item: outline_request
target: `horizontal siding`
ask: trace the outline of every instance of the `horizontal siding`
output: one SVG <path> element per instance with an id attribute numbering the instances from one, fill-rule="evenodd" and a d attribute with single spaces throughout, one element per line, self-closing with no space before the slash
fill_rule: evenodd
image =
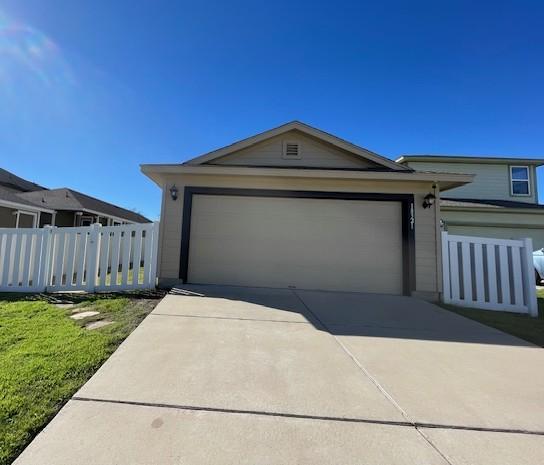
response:
<path id="1" fill-rule="evenodd" d="M 416 196 L 415 204 L 416 228 L 416 288 L 418 291 L 433 292 L 437 292 L 439 288 L 437 281 L 437 272 L 438 268 L 437 263 L 436 226 L 436 215 L 435 208 L 424 209 L 422 206 L 424 195 L 420 194 Z"/>
<path id="2" fill-rule="evenodd" d="M 512 196 L 510 193 L 510 181 L 509 166 L 504 164 L 449 163 L 435 162 L 410 162 L 409 166 L 419 171 L 435 171 L 468 174 L 475 174 L 476 176 L 473 182 L 467 185 L 446 191 L 442 194 L 443 197 L 458 198 L 493 199 L 518 201 L 523 202 L 536 203 L 534 183 L 534 170 L 530 170 L 531 174 L 531 196 Z"/>
<path id="3" fill-rule="evenodd" d="M 292 131 L 263 142 L 213 161 L 211 164 L 245 166 L 298 166 L 318 168 L 365 168 L 378 166 L 373 163 L 336 148 L 332 145 L 320 142 L 297 131 Z M 285 140 L 298 142 L 301 147 L 302 159 L 282 159 L 283 144 Z"/>

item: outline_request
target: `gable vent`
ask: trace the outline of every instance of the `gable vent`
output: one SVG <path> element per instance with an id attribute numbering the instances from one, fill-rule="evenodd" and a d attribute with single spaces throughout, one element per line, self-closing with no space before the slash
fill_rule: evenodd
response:
<path id="1" fill-rule="evenodd" d="M 295 141 L 284 141 L 283 148 L 283 157 L 287 159 L 300 159 L 301 157 L 301 148 L 299 143 Z"/>

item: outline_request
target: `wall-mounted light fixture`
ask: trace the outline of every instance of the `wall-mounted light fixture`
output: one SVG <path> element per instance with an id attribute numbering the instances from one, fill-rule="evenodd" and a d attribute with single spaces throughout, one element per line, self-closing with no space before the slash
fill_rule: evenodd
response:
<path id="1" fill-rule="evenodd" d="M 424 197 L 423 205 L 422 203 L 422 205 L 424 209 L 429 208 L 434 205 L 436 198 L 434 194 L 430 193 Z"/>
<path id="2" fill-rule="evenodd" d="M 171 198 L 174 201 L 176 201 L 178 197 L 178 189 L 174 184 L 169 190 Z"/>

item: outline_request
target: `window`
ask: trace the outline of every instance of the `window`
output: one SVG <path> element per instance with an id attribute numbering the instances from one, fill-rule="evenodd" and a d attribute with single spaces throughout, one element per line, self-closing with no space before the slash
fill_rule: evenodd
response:
<path id="1" fill-rule="evenodd" d="M 286 159 L 301 159 L 302 157 L 301 152 L 301 148 L 299 143 L 295 141 L 284 141 L 283 144 L 283 158 Z"/>
<path id="2" fill-rule="evenodd" d="M 92 225 L 93 223 L 93 217 L 89 216 L 83 216 L 81 217 L 80 226 L 82 226 L 83 227 Z"/>
<path id="3" fill-rule="evenodd" d="M 516 196 L 530 196 L 529 166 L 511 166 L 510 169 L 511 191 L 511 195 Z"/>

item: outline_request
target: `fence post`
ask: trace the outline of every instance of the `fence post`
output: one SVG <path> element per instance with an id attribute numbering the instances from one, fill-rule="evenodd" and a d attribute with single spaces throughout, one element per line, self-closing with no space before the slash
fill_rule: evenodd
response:
<path id="1" fill-rule="evenodd" d="M 158 255 L 159 233 L 159 222 L 155 221 L 153 224 L 153 233 L 152 237 L 153 239 L 150 245 L 152 248 L 152 260 L 150 272 L 150 283 L 153 289 L 157 284 L 157 275 Z"/>
<path id="2" fill-rule="evenodd" d="M 54 226 L 47 225 L 42 228 L 42 233 L 41 252 L 40 256 L 38 280 L 39 282 L 38 287 L 44 291 L 46 291 L 49 283 L 50 271 L 51 266 L 50 265 L 52 260 L 53 246 L 52 239 Z"/>
<path id="3" fill-rule="evenodd" d="M 442 299 L 444 303 L 451 303 L 450 280 L 450 263 L 449 244 L 448 233 L 444 231 L 441 233 L 442 247 L 442 275 L 443 283 L 443 299 Z"/>
<path id="4" fill-rule="evenodd" d="M 93 292 L 95 291 L 99 262 L 98 258 L 100 254 L 100 229 L 102 225 L 99 223 L 95 223 L 91 225 L 89 237 L 88 261 L 86 287 L 87 292 Z"/>
<path id="5" fill-rule="evenodd" d="M 531 237 L 523 239 L 525 253 L 523 256 L 523 264 L 525 267 L 525 274 L 527 278 L 524 280 L 525 290 L 524 294 L 527 300 L 527 304 L 529 315 L 534 317 L 538 316 L 538 306 L 536 294 L 535 273 L 533 259 L 533 247 Z"/>

